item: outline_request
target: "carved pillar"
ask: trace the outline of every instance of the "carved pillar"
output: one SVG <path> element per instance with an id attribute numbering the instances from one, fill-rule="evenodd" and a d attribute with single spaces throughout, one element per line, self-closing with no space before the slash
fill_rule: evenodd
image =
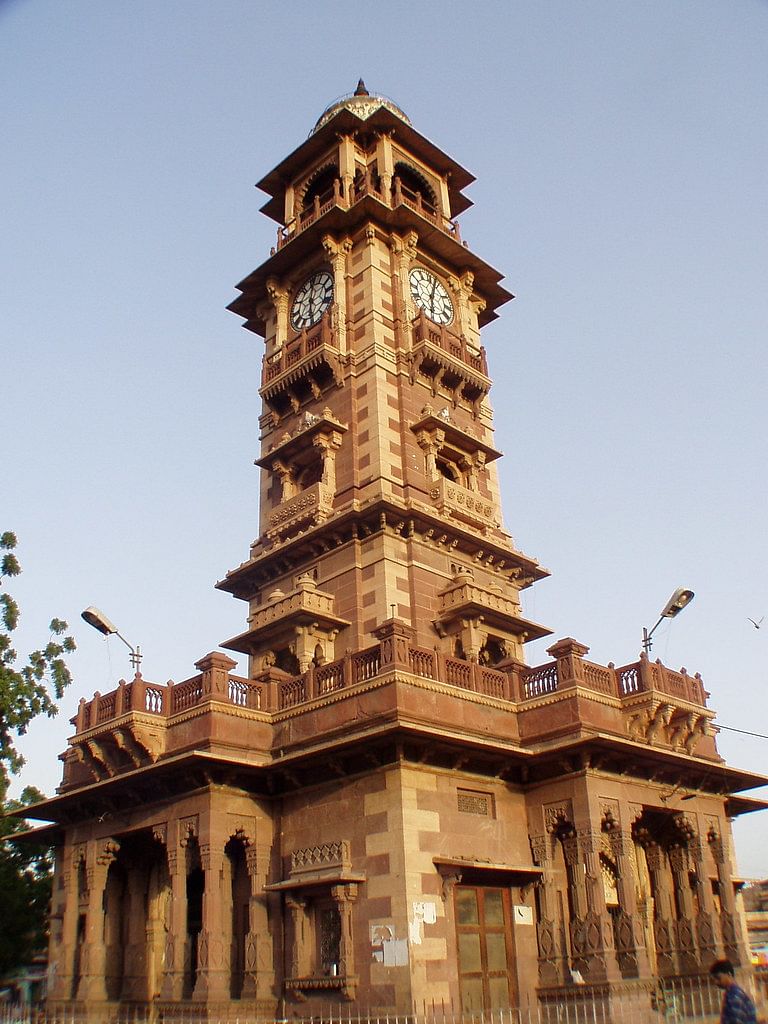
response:
<path id="1" fill-rule="evenodd" d="M 306 970 L 304 931 L 306 920 L 306 901 L 292 893 L 287 893 L 285 897 L 285 905 L 288 912 L 290 927 L 287 973 L 290 978 L 294 979 L 302 977 Z"/>
<path id="2" fill-rule="evenodd" d="M 66 864 L 60 865 L 63 894 L 63 902 L 59 904 L 60 924 L 58 930 L 52 926 L 49 943 L 48 996 L 52 1000 L 67 999 L 71 996 L 75 954 L 77 942 L 78 908 L 77 866 L 74 857 L 74 851 L 71 847 L 65 852 Z M 54 876 L 54 886 L 58 885 L 58 871 Z"/>
<path id="3" fill-rule="evenodd" d="M 89 843 L 90 865 L 87 870 L 88 884 L 88 899 L 81 967 L 81 975 L 76 998 L 81 1001 L 90 1002 L 105 1001 L 107 996 L 105 979 L 106 961 L 106 948 L 104 940 L 104 893 L 109 866 L 115 858 L 119 849 L 119 844 L 113 840 L 97 840 Z"/>
<path id="4" fill-rule="evenodd" d="M 293 476 L 293 472 L 291 467 L 280 459 L 275 459 L 271 465 L 271 471 L 279 477 L 281 486 L 281 491 L 280 504 L 289 500 L 296 494 L 296 485 Z"/>
<path id="5" fill-rule="evenodd" d="M 245 939 L 244 974 L 243 979 L 242 998 L 256 998 L 259 986 L 258 967 L 258 948 L 260 934 L 266 941 L 267 933 L 267 927 L 266 916 L 260 914 L 260 907 L 257 899 L 258 885 L 256 848 L 249 843 L 245 847 L 246 867 L 249 883 L 248 918 L 248 929 Z"/>
<path id="6" fill-rule="evenodd" d="M 171 885 L 170 902 L 165 906 L 163 925 L 165 933 L 164 972 L 161 990 L 161 999 L 166 1000 L 178 1000 L 182 998 L 184 975 L 184 962 L 187 926 L 186 859 L 183 848 L 176 847 L 167 849 L 167 862 Z"/>
<path id="7" fill-rule="evenodd" d="M 478 616 L 461 618 L 460 638 L 465 658 L 471 662 L 478 663 L 480 658 L 480 653 L 487 639 L 488 633 L 487 629 L 483 627 L 483 616 Z"/>
<path id="8" fill-rule="evenodd" d="M 644 847 L 647 865 L 651 879 L 654 902 L 654 934 L 658 975 L 664 977 L 676 973 L 676 961 L 674 953 L 675 941 L 674 915 L 671 894 L 666 870 L 664 850 L 655 842 L 649 842 Z"/>
<path id="9" fill-rule="evenodd" d="M 678 845 L 670 849 L 669 856 L 675 895 L 675 901 L 678 912 L 676 925 L 678 964 L 679 971 L 685 973 L 696 973 L 700 968 L 699 959 L 696 946 L 695 927 L 695 918 L 692 893 L 689 882 L 688 867 L 688 856 L 686 847 Z"/>
<path id="10" fill-rule="evenodd" d="M 689 850 L 695 868 L 698 899 L 698 908 L 695 925 L 697 943 L 701 959 L 704 964 L 710 963 L 719 957 L 718 941 L 715 923 L 715 910 L 712 890 L 704 862 L 704 851 L 701 840 L 698 836 L 690 845 Z"/>
<path id="11" fill-rule="evenodd" d="M 339 885 L 331 887 L 331 894 L 336 904 L 339 913 L 340 923 L 339 964 L 339 975 L 345 978 L 350 978 L 355 975 L 352 933 L 352 906 L 357 898 L 357 887 L 353 885 Z"/>
<path id="12" fill-rule="evenodd" d="M 410 290 L 409 277 L 409 271 L 411 263 L 417 256 L 417 248 L 418 236 L 416 232 L 410 232 L 404 237 L 393 235 L 390 244 L 394 259 L 395 267 L 395 272 L 394 276 L 398 278 L 400 283 L 399 298 L 404 314 L 405 326 L 410 327 L 415 316 L 415 310 Z M 408 347 L 410 347 L 410 335 L 408 335 Z M 396 189 L 398 179 L 395 176 Z"/>
<path id="13" fill-rule="evenodd" d="M 547 835 L 530 836 L 533 859 L 543 870 L 542 879 L 537 891 L 539 918 L 537 922 L 538 969 L 540 984 L 547 986 L 565 985 L 568 979 L 567 954 L 562 922 L 560 918 L 552 861 L 551 838 Z"/>
<path id="14" fill-rule="evenodd" d="M 266 283 L 266 289 L 275 309 L 276 317 L 275 349 L 278 353 L 286 343 L 289 332 L 289 306 L 290 292 L 280 284 L 276 278 L 270 277 Z"/>
<path id="15" fill-rule="evenodd" d="M 472 338 L 471 347 L 476 353 L 477 349 L 473 337 L 477 329 L 473 321 L 472 312 L 469 301 L 473 291 L 474 277 L 472 271 L 465 271 L 460 277 L 450 276 L 449 281 L 456 300 L 456 314 L 458 332 L 468 340 Z"/>
<path id="16" fill-rule="evenodd" d="M 436 458 L 444 443 L 445 439 L 445 431 L 438 429 L 419 431 L 416 437 L 417 443 L 424 453 L 425 457 L 425 474 L 428 480 L 434 480 L 438 479 L 439 475 Z"/>
<path id="17" fill-rule="evenodd" d="M 344 354 L 347 350 L 347 309 L 346 286 L 346 260 L 353 247 L 352 239 L 346 238 L 337 243 L 330 234 L 322 237 L 322 244 L 332 268 L 334 283 L 334 298 L 333 325 L 338 341 L 338 350 Z M 350 195 L 347 187 L 346 195 Z"/>
<path id="18" fill-rule="evenodd" d="M 472 470 L 471 474 L 472 482 L 472 490 L 479 490 L 479 479 L 484 471 L 486 463 L 486 453 L 482 451 L 476 451 L 472 457 Z"/>
<path id="19" fill-rule="evenodd" d="M 708 836 L 708 840 L 717 869 L 721 905 L 720 922 L 725 955 L 735 966 L 747 962 L 740 938 L 733 885 L 724 838 L 711 830 Z"/>
<path id="20" fill-rule="evenodd" d="M 198 959 L 199 968 L 192 998 L 206 1001 L 229 998 L 229 977 L 226 968 L 226 951 L 229 947 L 222 937 L 224 933 L 224 914 L 232 915 L 232 898 L 231 887 L 227 893 L 223 884 L 224 854 L 222 850 L 212 848 L 210 843 L 200 844 L 201 865 L 205 878 L 202 905 L 202 928 L 200 933 Z"/>
<path id="21" fill-rule="evenodd" d="M 608 835 L 611 848 L 617 867 L 617 887 L 620 910 L 614 924 L 614 933 L 617 959 L 623 976 L 644 978 L 652 974 L 645 945 L 643 929 L 636 897 L 635 880 L 632 866 L 633 846 L 631 835 L 617 828 L 609 831 Z"/>
<path id="22" fill-rule="evenodd" d="M 318 434 L 313 437 L 312 444 L 320 454 L 323 466 L 322 475 L 322 483 L 329 490 L 331 495 L 335 494 L 336 488 L 335 460 L 336 452 L 341 446 L 342 434 L 338 431 L 332 431 L 326 434 Z"/>
<path id="23" fill-rule="evenodd" d="M 599 855 L 602 841 L 601 831 L 587 827 L 579 829 L 576 841 L 572 839 L 566 841 L 570 846 L 571 873 L 575 895 L 574 907 L 584 908 L 582 912 L 577 912 L 571 931 L 575 965 L 586 981 L 593 982 L 617 979 L 619 975 L 614 949 L 612 922 L 606 906 Z M 577 859 L 574 864 L 574 848 Z"/>

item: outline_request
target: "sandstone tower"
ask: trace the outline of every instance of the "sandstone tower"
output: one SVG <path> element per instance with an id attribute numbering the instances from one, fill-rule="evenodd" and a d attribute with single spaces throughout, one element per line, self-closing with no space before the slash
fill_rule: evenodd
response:
<path id="1" fill-rule="evenodd" d="M 401 109 L 359 85 L 355 94 L 327 108 L 308 138 L 259 183 L 279 230 L 269 258 L 241 282 L 232 308 L 256 336 L 261 417 L 259 529 L 247 559 L 217 585 L 248 604 L 247 629 L 221 646 L 248 655 L 247 676 L 221 651 L 200 659 L 195 676 L 167 687 L 136 678 L 79 705 L 58 794 L 35 809 L 57 846 L 49 1005 L 115 1013 L 124 1008 L 214 1016 L 317 1016 L 331 1003 L 351 1012 L 410 1012 L 440 1005 L 464 1013 L 521 1006 L 535 1013 L 574 993 L 609 1004 L 620 995 L 646 1007 L 653 978 L 693 980 L 716 953 L 747 964 L 732 872 L 729 817 L 758 805 L 734 794 L 761 781 L 723 765 L 701 679 L 648 660 L 606 667 L 585 660 L 589 648 L 568 637 L 550 645 L 551 662 L 528 668 L 524 644 L 551 631 L 525 617 L 520 596 L 547 571 L 517 548 L 502 515 L 483 328 L 510 297 L 496 272 L 462 241 L 458 223 L 472 175 L 417 131 Z"/>

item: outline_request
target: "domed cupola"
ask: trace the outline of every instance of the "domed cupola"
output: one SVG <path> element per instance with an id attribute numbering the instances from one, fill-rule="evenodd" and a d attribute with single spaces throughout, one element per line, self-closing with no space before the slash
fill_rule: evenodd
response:
<path id="1" fill-rule="evenodd" d="M 333 118 L 340 111 L 346 108 L 362 120 L 367 120 L 378 108 L 383 107 L 390 111 L 410 126 L 411 122 L 402 109 L 389 99 L 383 96 L 370 94 L 361 78 L 354 93 L 342 97 L 327 107 L 316 123 L 309 136 L 313 135 Z"/>

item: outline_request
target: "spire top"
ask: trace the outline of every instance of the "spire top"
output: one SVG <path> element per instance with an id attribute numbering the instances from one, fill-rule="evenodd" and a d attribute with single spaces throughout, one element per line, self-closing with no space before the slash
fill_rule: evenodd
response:
<path id="1" fill-rule="evenodd" d="M 364 80 L 360 78 L 357 85 L 356 89 L 354 93 L 355 96 L 366 96 L 370 95 L 365 85 Z"/>

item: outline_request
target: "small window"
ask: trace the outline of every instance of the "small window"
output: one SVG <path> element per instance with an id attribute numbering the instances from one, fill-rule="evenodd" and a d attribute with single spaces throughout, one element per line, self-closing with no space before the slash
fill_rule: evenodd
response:
<path id="1" fill-rule="evenodd" d="M 494 802 L 492 793 L 459 789 L 457 792 L 457 800 L 458 810 L 464 813 L 473 814 L 494 818 Z"/>

